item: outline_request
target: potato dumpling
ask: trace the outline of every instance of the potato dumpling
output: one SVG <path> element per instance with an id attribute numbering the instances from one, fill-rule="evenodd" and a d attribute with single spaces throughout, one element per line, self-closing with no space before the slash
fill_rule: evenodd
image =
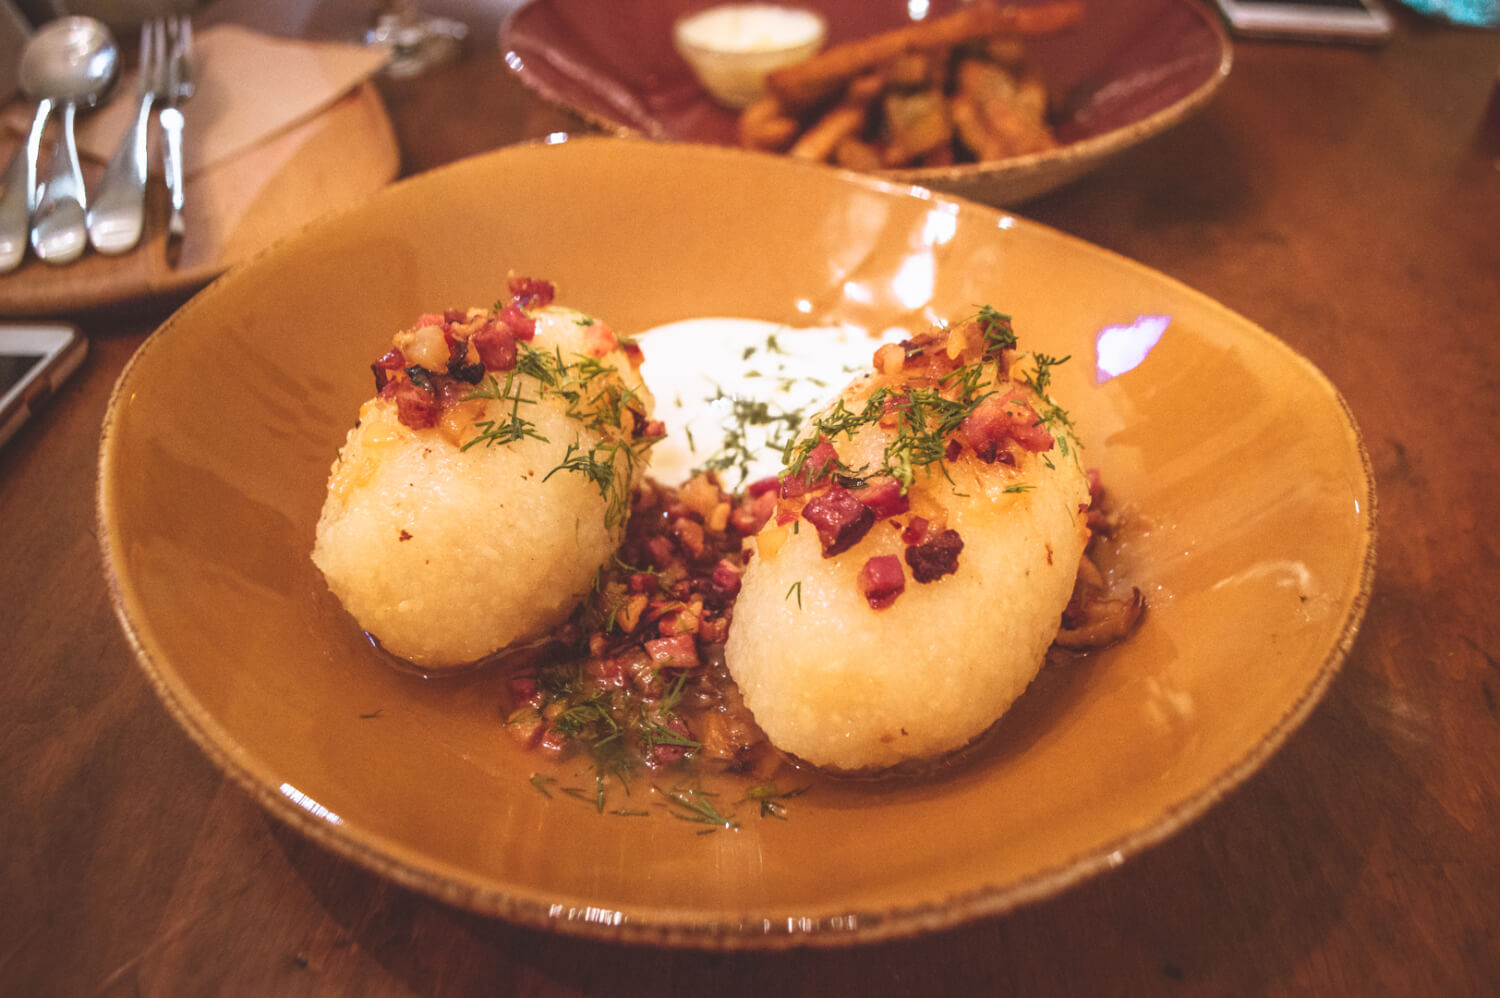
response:
<path id="1" fill-rule="evenodd" d="M 570 616 L 620 542 L 632 489 L 643 473 L 649 446 L 662 432 L 651 416 L 652 400 L 637 374 L 639 353 L 602 323 L 584 314 L 552 305 L 551 284 L 512 278 L 510 300 L 502 305 L 429 315 L 396 334 L 391 350 L 375 363 L 379 393 L 365 403 L 331 471 L 312 557 L 343 606 L 390 653 L 426 670 L 463 666 L 548 634 Z"/>
<path id="2" fill-rule="evenodd" d="M 1004 713 L 1038 673 L 1072 593 L 1088 537 L 1089 485 L 1067 417 L 1047 395 L 1052 357 L 1018 354 L 1008 319 L 986 308 L 974 319 L 877 350 L 874 372 L 854 382 L 806 428 L 784 473 L 777 511 L 757 535 L 726 645 L 726 663 L 756 721 L 778 749 L 822 769 L 845 772 L 881 771 L 942 757 L 971 743 Z"/>

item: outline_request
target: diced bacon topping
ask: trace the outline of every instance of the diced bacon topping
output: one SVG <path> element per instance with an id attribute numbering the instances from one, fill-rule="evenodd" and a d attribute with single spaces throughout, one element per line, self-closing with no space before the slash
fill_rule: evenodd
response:
<path id="1" fill-rule="evenodd" d="M 823 439 L 809 451 L 801 473 L 798 477 L 811 486 L 816 487 L 826 482 L 831 474 L 838 466 L 838 456 L 834 447 L 827 439 Z"/>
<path id="2" fill-rule="evenodd" d="M 645 762 L 653 768 L 665 767 L 683 758 L 691 746 L 675 744 L 666 744 L 655 740 L 645 754 Z M 684 739 L 691 740 L 691 732 L 684 720 L 679 717 L 671 717 L 662 725 Z"/>
<path id="3" fill-rule="evenodd" d="M 855 493 L 858 499 L 875 513 L 876 517 L 884 519 L 905 513 L 910 507 L 908 497 L 902 493 L 900 482 L 894 479 L 886 479 L 872 483 Z"/>
<path id="4" fill-rule="evenodd" d="M 847 550 L 865 536 L 876 521 L 876 514 L 842 486 L 835 485 L 826 492 L 810 500 L 803 509 L 802 514 L 817 529 L 824 558 L 831 557 Z"/>
<path id="5" fill-rule="evenodd" d="M 775 479 L 771 479 L 771 491 L 762 491 L 758 493 L 747 493 L 746 497 L 731 511 L 729 522 L 745 536 L 754 535 L 769 519 L 776 506 L 777 499 Z"/>
<path id="6" fill-rule="evenodd" d="M 528 342 L 534 338 L 536 329 L 536 321 L 526 314 L 518 304 L 510 303 L 505 306 L 500 315 L 500 319 L 509 329 L 516 339 Z"/>
<path id="7" fill-rule="evenodd" d="M 671 669 L 695 669 L 700 663 L 695 640 L 691 633 L 683 633 L 654 639 L 644 642 L 644 648 L 651 660 L 652 665 L 658 670 Z"/>
<path id="8" fill-rule="evenodd" d="M 509 676 L 509 683 L 513 702 L 536 708 L 542 706 L 543 698 L 536 676 L 531 673 L 520 673 Z"/>
<path id="9" fill-rule="evenodd" d="M 508 325 L 492 320 L 487 322 L 472 337 L 470 341 L 478 353 L 479 359 L 487 370 L 500 372 L 509 371 L 515 368 L 517 359 L 516 339 Z"/>
<path id="10" fill-rule="evenodd" d="M 869 558 L 861 569 L 858 578 L 859 587 L 872 608 L 878 610 L 889 607 L 905 589 L 905 577 L 899 559 L 894 555 L 882 555 Z"/>
<path id="11" fill-rule="evenodd" d="M 398 417 L 401 423 L 413 429 L 431 428 L 436 425 L 441 415 L 441 407 L 434 395 L 406 379 L 389 381 L 380 391 L 380 397 L 395 399 Z"/>
<path id="12" fill-rule="evenodd" d="M 550 281 L 522 276 L 513 276 L 508 279 L 508 288 L 511 294 L 520 304 L 531 307 L 542 307 L 552 303 L 556 291 Z"/>
<path id="13" fill-rule="evenodd" d="M 603 357 L 619 347 L 619 342 L 618 338 L 611 328 L 605 324 L 596 320 L 584 329 L 584 339 L 585 349 L 589 355 L 598 358 Z"/>
<path id="14" fill-rule="evenodd" d="M 720 559 L 713 571 L 710 578 L 710 584 L 712 592 L 724 600 L 731 600 L 740 592 L 742 569 L 727 559 Z"/>
<path id="15" fill-rule="evenodd" d="M 373 366 L 387 371 L 404 369 L 407 365 L 403 353 L 398 349 L 393 347 L 374 362 Z"/>
<path id="16" fill-rule="evenodd" d="M 981 401 L 963 421 L 960 428 L 982 462 L 993 463 L 998 459 L 1006 440 L 1014 440 L 1023 448 L 1032 452 L 1041 452 L 1053 448 L 1055 441 L 1021 391 L 1015 388 L 1001 395 L 991 396 Z"/>
<path id="17" fill-rule="evenodd" d="M 930 583 L 957 570 L 958 557 L 963 547 L 963 542 L 959 534 L 951 529 L 946 529 L 920 543 L 906 548 L 905 558 L 912 571 L 913 578 L 920 583 Z"/>

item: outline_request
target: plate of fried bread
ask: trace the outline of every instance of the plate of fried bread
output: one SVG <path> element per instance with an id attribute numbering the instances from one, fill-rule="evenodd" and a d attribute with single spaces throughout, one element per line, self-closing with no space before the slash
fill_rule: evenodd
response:
<path id="1" fill-rule="evenodd" d="M 1231 69 L 1233 48 L 1211 13 L 1189 0 L 1045 0 L 1010 4 L 943 0 L 920 4 L 871 4 L 850 0 L 785 0 L 825 25 L 823 45 L 813 54 L 764 73 L 753 99 L 731 105 L 715 96 L 685 58 L 679 40 L 684 21 L 718 11 L 764 13 L 777 7 L 654 0 L 619 8 L 602 0 L 534 0 L 506 20 L 499 40 L 508 64 L 527 87 L 605 131 L 660 140 L 737 146 L 882 176 L 1000 205 L 1017 204 L 1075 181 L 1113 156 L 1182 122 L 1208 103 Z M 747 47 L 763 42 L 745 29 Z"/>

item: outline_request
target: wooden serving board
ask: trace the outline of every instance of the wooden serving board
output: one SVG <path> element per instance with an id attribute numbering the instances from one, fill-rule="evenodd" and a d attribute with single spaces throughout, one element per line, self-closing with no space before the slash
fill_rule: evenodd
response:
<path id="1" fill-rule="evenodd" d="M 347 207 L 393 180 L 399 169 L 399 151 L 388 115 L 376 87 L 367 81 L 317 115 L 276 134 L 245 153 L 190 176 L 185 187 L 187 232 L 176 268 L 166 260 L 167 195 L 159 176 L 153 175 L 148 185 L 146 227 L 141 246 L 127 254 L 110 258 L 91 251 L 72 265 L 51 266 L 30 255 L 14 272 L 0 276 L 0 317 L 63 315 L 191 293 L 234 264 L 325 213 Z M 91 192 L 103 171 L 102 164 L 85 162 L 83 171 Z M 8 161 L 16 141 L 8 136 L 0 140 L 0 162 Z"/>

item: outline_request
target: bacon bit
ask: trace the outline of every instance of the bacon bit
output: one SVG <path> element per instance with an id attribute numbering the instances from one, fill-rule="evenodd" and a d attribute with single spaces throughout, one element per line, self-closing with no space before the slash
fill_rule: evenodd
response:
<path id="1" fill-rule="evenodd" d="M 513 298 L 521 305 L 540 307 L 551 304 L 555 294 L 555 287 L 551 282 L 541 279 L 513 275 L 508 278 L 508 288 Z"/>
<path id="2" fill-rule="evenodd" d="M 905 558 L 912 571 L 913 579 L 924 584 L 933 582 L 945 575 L 955 572 L 958 564 L 958 556 L 964 545 L 959 533 L 951 529 L 946 529 L 919 544 L 906 547 Z"/>
<path id="3" fill-rule="evenodd" d="M 838 466 L 838 455 L 831 442 L 824 438 L 809 451 L 801 473 L 798 477 L 806 485 L 813 488 L 826 484 L 833 472 Z"/>
<path id="4" fill-rule="evenodd" d="M 412 539 L 412 534 L 408 531 L 404 529 L 399 531 L 398 540 L 402 542 Z"/>
<path id="5" fill-rule="evenodd" d="M 747 496 L 729 513 L 729 523 L 742 534 L 748 536 L 755 534 L 769 519 L 777 504 L 777 496 L 775 491 L 762 491 L 759 495 Z"/>
<path id="6" fill-rule="evenodd" d="M 774 493 L 780 488 L 781 482 L 777 476 L 769 476 L 750 483 L 746 489 L 746 495 L 751 498 L 758 498 L 767 493 Z"/>
<path id="7" fill-rule="evenodd" d="M 902 541 L 908 545 L 918 545 L 925 539 L 930 521 L 920 516 L 913 516 L 902 534 Z"/>
<path id="8" fill-rule="evenodd" d="M 378 393 L 384 389 L 389 380 L 389 372 L 402 370 L 405 366 L 404 357 L 399 350 L 393 347 L 373 363 L 371 367 L 375 382 L 375 388 Z"/>
<path id="9" fill-rule="evenodd" d="M 585 350 L 593 357 L 600 358 L 615 350 L 619 347 L 619 340 L 615 333 L 605 324 L 597 320 L 585 328 L 584 336 Z"/>
<path id="10" fill-rule="evenodd" d="M 509 371 L 515 368 L 517 360 L 517 349 L 515 336 L 507 325 L 494 320 L 489 320 L 471 337 L 470 344 L 476 349 L 480 361 L 488 371 Z"/>
<path id="11" fill-rule="evenodd" d="M 656 670 L 673 669 L 691 670 L 699 666 L 700 662 L 695 641 L 692 634 L 677 634 L 646 641 L 643 647 Z"/>
<path id="12" fill-rule="evenodd" d="M 859 587 L 872 609 L 879 610 L 890 607 L 905 588 L 905 578 L 899 559 L 894 555 L 882 555 L 869 558 L 861 569 L 858 578 Z"/>
<path id="13" fill-rule="evenodd" d="M 436 327 L 441 328 L 445 323 L 445 316 L 432 313 L 424 313 L 419 316 L 414 324 L 415 328 L 430 327 Z"/>
<path id="14" fill-rule="evenodd" d="M 885 397 L 882 403 L 882 415 L 878 421 L 878 425 L 884 429 L 893 429 L 898 425 L 902 412 L 909 408 L 910 402 L 909 396 L 905 394 L 893 394 Z"/>
<path id="15" fill-rule="evenodd" d="M 441 413 L 440 406 L 433 394 L 421 388 L 407 379 L 389 381 L 379 393 L 381 397 L 396 401 L 398 418 L 402 424 L 414 429 L 430 428 L 436 425 Z"/>
<path id="16" fill-rule="evenodd" d="M 731 600 L 740 592 L 742 569 L 728 559 L 721 559 L 716 565 L 710 577 L 711 592 L 725 602 Z"/>
<path id="17" fill-rule="evenodd" d="M 902 493 L 900 482 L 894 479 L 885 479 L 869 485 L 865 488 L 857 491 L 857 499 L 875 512 L 876 516 L 883 519 L 899 515 L 908 511 L 910 506 L 907 496 Z"/>
<path id="18" fill-rule="evenodd" d="M 679 761 L 687 753 L 689 746 L 657 743 L 651 745 L 644 757 L 647 764 L 653 768 L 660 768 Z M 685 721 L 678 717 L 674 717 L 667 720 L 662 726 L 669 729 L 687 739 L 692 739 L 692 734 Z"/>
<path id="19" fill-rule="evenodd" d="M 518 673 L 508 676 L 510 691 L 513 703 L 539 709 L 545 700 L 535 675 L 531 673 Z"/>
<path id="20" fill-rule="evenodd" d="M 1013 389 L 1005 394 L 986 398 L 962 421 L 961 430 L 978 457 L 987 463 L 993 463 L 998 460 L 1005 442 L 1010 438 L 1030 452 L 1043 452 L 1055 446 L 1055 440 L 1042 424 L 1040 418 L 1019 389 Z"/>
<path id="21" fill-rule="evenodd" d="M 561 758 L 570 752 L 570 740 L 568 736 L 554 725 L 548 725 L 534 748 L 539 751 L 554 758 Z"/>
<path id="22" fill-rule="evenodd" d="M 817 529 L 824 557 L 828 558 L 847 550 L 865 536 L 877 520 L 875 513 L 841 486 L 836 485 L 809 501 L 801 513 Z"/>
<path id="23" fill-rule="evenodd" d="M 535 320 L 524 313 L 518 305 L 513 303 L 505 306 L 501 313 L 499 318 L 509 329 L 517 340 L 529 342 L 534 338 L 536 327 Z"/>

